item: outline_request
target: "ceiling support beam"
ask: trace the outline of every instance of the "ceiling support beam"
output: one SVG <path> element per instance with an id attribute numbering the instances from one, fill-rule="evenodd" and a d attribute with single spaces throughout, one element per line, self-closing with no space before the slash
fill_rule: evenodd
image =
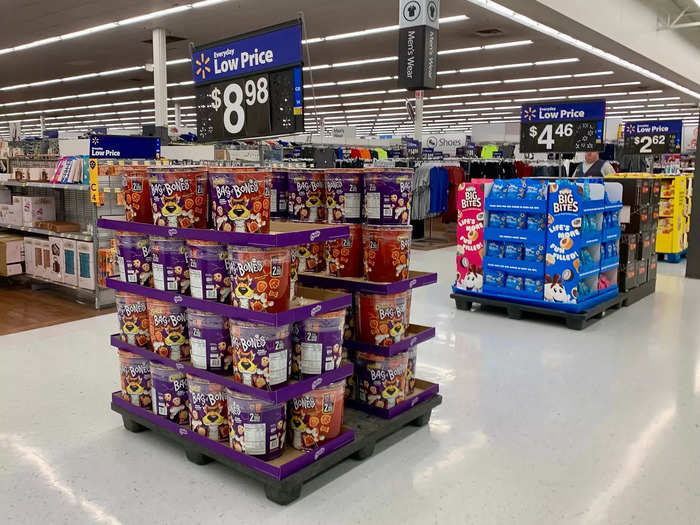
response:
<path id="1" fill-rule="evenodd" d="M 154 91 L 156 136 L 163 138 L 167 137 L 168 118 L 167 103 L 167 68 L 166 33 L 165 29 L 159 28 L 155 28 L 152 33 L 153 61 L 153 73 Z"/>

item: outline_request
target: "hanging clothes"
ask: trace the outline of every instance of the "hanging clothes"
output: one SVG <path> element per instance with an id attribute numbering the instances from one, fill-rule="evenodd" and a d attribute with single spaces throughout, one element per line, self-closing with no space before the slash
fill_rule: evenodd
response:
<path id="1" fill-rule="evenodd" d="M 466 174 L 461 166 L 446 166 L 449 176 L 448 198 L 447 209 L 443 217 L 444 222 L 457 222 L 457 188 L 461 183 L 466 181 Z"/>

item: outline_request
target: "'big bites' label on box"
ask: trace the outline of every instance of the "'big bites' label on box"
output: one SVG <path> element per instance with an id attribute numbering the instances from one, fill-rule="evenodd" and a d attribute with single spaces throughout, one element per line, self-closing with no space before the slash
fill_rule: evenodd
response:
<path id="1" fill-rule="evenodd" d="M 563 303 L 577 303 L 577 293 L 578 275 L 580 263 L 578 248 L 581 231 L 581 221 L 580 208 L 583 197 L 583 188 L 575 182 L 561 180 L 549 183 L 548 213 L 547 220 L 547 241 L 545 260 L 545 274 L 544 301 Z"/>
<path id="2" fill-rule="evenodd" d="M 463 183 L 458 186 L 457 195 L 457 276 L 455 285 L 457 288 L 474 292 L 482 291 L 483 281 L 484 231 L 484 220 L 485 216 L 484 207 L 485 188 L 483 183 Z"/>

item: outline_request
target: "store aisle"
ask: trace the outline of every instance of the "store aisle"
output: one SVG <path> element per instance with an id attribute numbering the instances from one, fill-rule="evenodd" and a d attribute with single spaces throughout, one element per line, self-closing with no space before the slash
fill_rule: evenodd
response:
<path id="1" fill-rule="evenodd" d="M 430 252 L 414 252 L 414 268 L 441 272 L 439 284 L 414 291 L 412 321 L 437 326 L 437 337 L 420 348 L 417 375 L 440 383 L 445 403 L 435 411 L 429 429 L 405 428 L 402 440 L 361 463 L 350 460 L 312 482 L 296 503 L 284 509 L 266 500 L 261 487 L 215 463 L 201 468 L 187 462 L 181 448 L 152 433 L 131 434 L 122 427 L 120 417 L 109 410 L 109 394 L 119 386 L 116 352 L 105 345 L 107 335 L 115 330 L 116 318 L 111 315 L 0 337 L 3 365 L 0 369 L 0 396 L 5 400 L 0 438 L 0 507 L 6 510 L 6 522 L 25 524 L 63 520 L 72 523 L 210 523 L 242 519 L 257 523 L 369 523 L 588 524 L 592 523 L 691 524 L 700 512 L 697 444 L 700 439 L 700 331 L 700 283 L 668 274 L 661 264 L 656 294 L 580 333 L 556 324 L 510 320 L 502 315 L 458 312 L 448 294 L 453 277 L 454 247 Z"/>

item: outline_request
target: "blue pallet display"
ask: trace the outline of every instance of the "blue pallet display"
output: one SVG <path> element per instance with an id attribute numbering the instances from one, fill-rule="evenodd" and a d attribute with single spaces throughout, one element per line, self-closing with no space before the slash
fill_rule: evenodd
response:
<path id="1" fill-rule="evenodd" d="M 619 227 L 605 228 L 604 213 L 621 209 L 621 203 L 611 203 L 605 198 L 584 201 L 580 188 L 570 179 L 560 179 L 548 185 L 547 200 L 537 200 L 494 198 L 485 198 L 485 210 L 502 213 L 540 213 L 548 215 L 545 231 L 487 226 L 484 230 L 484 239 L 491 242 L 518 243 L 525 245 L 539 244 L 545 247 L 545 262 L 538 262 L 490 256 L 483 257 L 484 274 L 490 273 L 489 283 L 484 282 L 482 294 L 488 297 L 570 312 L 580 312 L 610 299 L 616 292 L 616 286 L 611 286 L 604 290 L 598 290 L 598 277 L 603 270 L 615 267 L 618 261 L 617 256 L 605 260 L 604 253 L 592 255 L 596 263 L 577 271 L 581 262 L 581 253 L 586 248 L 617 240 L 620 234 Z M 583 232 L 581 228 L 584 215 L 597 215 L 595 222 L 602 229 Z M 512 278 L 539 281 L 539 293 L 524 289 L 524 281 L 514 286 Z M 598 187 L 591 192 L 596 196 L 605 194 Z M 592 290 L 580 299 L 580 291 Z M 494 272 L 498 272 L 498 278 L 493 280 Z M 602 185 L 602 181 L 588 181 Z"/>
<path id="2" fill-rule="evenodd" d="M 619 265 L 619 256 L 615 256 L 617 257 L 613 257 L 601 259 L 600 270 L 601 273 L 617 268 Z"/>

